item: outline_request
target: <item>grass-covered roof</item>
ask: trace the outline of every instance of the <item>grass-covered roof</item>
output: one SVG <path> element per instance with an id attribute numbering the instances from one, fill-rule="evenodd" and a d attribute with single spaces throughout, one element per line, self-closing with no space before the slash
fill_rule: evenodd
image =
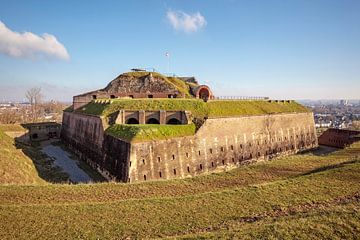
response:
<path id="1" fill-rule="evenodd" d="M 105 131 L 109 134 L 130 142 L 141 142 L 146 141 L 170 139 L 170 138 L 194 135 L 197 128 L 199 128 L 205 118 L 230 117 L 279 113 L 307 112 L 308 110 L 303 106 L 293 101 L 289 102 L 248 101 L 236 101 L 232 100 L 226 101 L 211 101 L 207 102 L 197 99 L 120 99 L 110 100 L 97 100 L 90 103 L 77 111 L 83 113 L 102 116 L 106 117 L 117 111 L 124 109 L 129 110 L 185 110 L 190 111 L 196 125 L 192 124 L 186 125 L 112 125 Z"/>
<path id="2" fill-rule="evenodd" d="M 142 142 L 156 140 L 164 140 L 179 137 L 194 135 L 196 129 L 195 124 L 177 125 L 163 125 L 143 124 L 145 125 L 139 124 L 134 125 L 126 124 L 127 125 L 121 124 L 115 124 L 106 129 L 106 133 L 113 136 L 117 137 L 125 141 L 132 142 Z"/>
<path id="3" fill-rule="evenodd" d="M 110 100 L 96 100 L 75 111 L 83 113 L 102 116 L 107 116 L 121 109 L 130 110 L 189 110 L 195 118 L 216 117 L 232 117 L 250 115 L 256 115 L 280 113 L 308 112 L 310 110 L 298 103 L 293 101 L 289 102 L 261 101 L 231 100 L 216 100 L 205 102 L 199 99 L 114 99 Z"/>

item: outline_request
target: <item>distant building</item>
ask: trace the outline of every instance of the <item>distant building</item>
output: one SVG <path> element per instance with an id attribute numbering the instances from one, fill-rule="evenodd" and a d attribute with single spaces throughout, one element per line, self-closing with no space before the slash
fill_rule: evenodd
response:
<path id="1" fill-rule="evenodd" d="M 342 148 L 346 147 L 346 146 L 351 144 L 356 141 L 360 141 L 360 131 L 349 130 L 341 129 L 334 129 L 333 128 L 326 130 L 319 138 L 319 144 L 333 147 Z"/>
<path id="2" fill-rule="evenodd" d="M 41 122 L 37 123 L 33 123 L 23 124 L 22 126 L 25 128 L 29 130 L 29 139 L 32 141 L 39 141 L 46 140 L 54 138 L 59 138 L 60 136 L 61 125 L 59 123 L 53 122 Z"/>
<path id="3" fill-rule="evenodd" d="M 347 100 L 340 100 L 340 103 L 339 104 L 343 106 L 347 106 L 349 103 L 349 101 Z"/>

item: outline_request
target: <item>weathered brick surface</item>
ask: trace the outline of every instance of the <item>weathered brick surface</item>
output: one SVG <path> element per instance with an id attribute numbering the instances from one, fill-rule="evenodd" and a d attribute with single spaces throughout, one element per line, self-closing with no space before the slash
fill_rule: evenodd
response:
<path id="1" fill-rule="evenodd" d="M 139 143 L 131 144 L 130 160 L 131 164 L 129 178 L 130 182 L 158 179 L 163 179 L 182 178 L 215 171 L 231 169 L 247 162 L 272 158 L 278 155 L 285 154 L 292 154 L 302 150 L 313 148 L 317 146 L 317 140 L 312 113 L 301 113 L 297 114 L 280 114 L 245 117 L 208 119 L 195 136 L 174 139 L 162 141 Z"/>
<path id="2" fill-rule="evenodd" d="M 327 129 L 319 138 L 319 144 L 329 146 L 340 148 L 343 148 L 351 144 L 356 141 L 360 141 L 360 131 L 349 130 L 343 129 Z"/>
<path id="3" fill-rule="evenodd" d="M 284 154 L 291 154 L 318 146 L 312 113 L 278 114 L 255 116 L 207 119 L 203 125 L 194 136 L 184 137 L 158 141 L 138 143 L 128 143 L 116 138 L 104 134 L 102 122 L 99 117 L 70 113 L 64 113 L 64 124 L 62 134 L 64 140 L 77 149 L 77 153 L 104 173 L 121 181 L 128 181 L 132 182 L 189 177 L 211 172 L 227 170 L 248 162 L 267 159 Z"/>

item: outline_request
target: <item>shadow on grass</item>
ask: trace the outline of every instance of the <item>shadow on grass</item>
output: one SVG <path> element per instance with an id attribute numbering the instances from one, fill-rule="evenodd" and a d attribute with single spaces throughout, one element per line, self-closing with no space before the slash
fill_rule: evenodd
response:
<path id="1" fill-rule="evenodd" d="M 318 147 L 314 149 L 310 149 L 299 152 L 298 154 L 301 155 L 311 154 L 317 156 L 324 156 L 334 152 L 342 150 L 343 149 L 332 147 L 331 147 L 323 145 L 319 145 Z"/>
<path id="2" fill-rule="evenodd" d="M 339 168 L 341 168 L 347 165 L 356 163 L 360 163 L 360 160 L 358 159 L 355 159 L 351 160 L 340 163 L 330 165 L 321 167 L 299 175 L 297 176 L 304 176 L 313 174 L 323 172 L 334 169 Z"/>

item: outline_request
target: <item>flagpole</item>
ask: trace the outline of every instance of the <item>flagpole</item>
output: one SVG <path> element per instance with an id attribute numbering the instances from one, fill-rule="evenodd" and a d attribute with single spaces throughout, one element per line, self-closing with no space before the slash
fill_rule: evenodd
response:
<path id="1" fill-rule="evenodd" d="M 167 62 L 167 71 L 169 75 L 170 73 L 170 53 L 168 52 L 166 52 L 166 56 L 168 61 Z"/>

